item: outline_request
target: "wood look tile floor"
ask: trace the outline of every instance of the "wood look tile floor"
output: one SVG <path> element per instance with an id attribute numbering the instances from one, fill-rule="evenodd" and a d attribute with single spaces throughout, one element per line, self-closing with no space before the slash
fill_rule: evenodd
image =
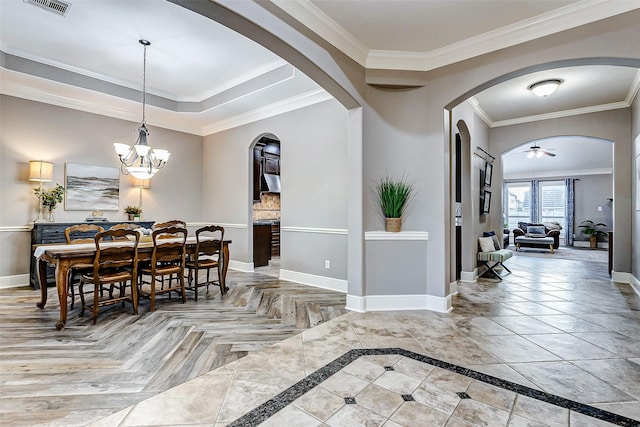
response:
<path id="1" fill-rule="evenodd" d="M 171 300 L 158 296 L 156 312 L 149 312 L 149 302 L 141 299 L 140 316 L 131 315 L 131 307 L 112 306 L 101 312 L 96 325 L 92 325 L 90 313 L 79 319 L 78 302 L 70 312 L 68 326 L 62 331 L 56 331 L 54 326 L 59 313 L 55 288 L 50 288 L 47 306 L 43 311 L 35 307 L 40 294 L 27 286 L 0 290 L 0 426 L 26 426 L 49 425 L 68 426 L 85 425 L 247 355 L 345 313 L 345 295 L 257 274 L 248 274 L 230 271 L 227 280 L 230 290 L 221 301 L 217 286 L 211 286 L 208 294 L 201 287 L 198 302 L 194 302 L 192 293 L 187 292 L 187 303 L 183 305 L 175 295 Z"/>
<path id="2" fill-rule="evenodd" d="M 625 417 L 626 426 L 640 423 L 640 379 L 640 299 L 629 286 L 609 281 L 605 263 L 515 257 L 506 262 L 513 274 L 504 274 L 503 281 L 485 278 L 473 283 L 460 283 L 452 313 L 417 312 L 343 313 L 345 297 L 259 275 L 234 274 L 236 290 L 222 304 L 218 299 L 206 304 L 161 304 L 153 314 L 102 316 L 96 328 L 78 319 L 61 335 L 52 329 L 58 310 L 37 311 L 32 290 L 0 290 L 2 349 L 2 397 L 0 401 L 3 425 L 86 425 L 98 426 L 257 425 L 233 423 L 240 417 L 248 417 L 259 405 L 274 406 L 282 394 L 352 350 L 398 348 L 490 376 Z M 318 426 L 382 425 L 386 427 L 445 426 L 605 426 L 614 424 L 544 402 L 432 366 L 425 367 L 397 356 L 366 357 L 350 364 L 267 418 L 263 425 Z M 311 309 L 306 321 L 282 307 L 293 307 L 315 293 L 324 304 L 319 310 Z M 196 338 L 185 338 L 198 333 L 224 335 L 220 345 L 229 349 L 220 352 L 215 344 L 199 346 Z M 269 325 L 269 315 L 302 323 L 277 336 L 284 320 Z M 251 341 L 264 334 L 280 342 L 269 346 Z M 284 304 L 289 284 L 301 300 Z M 237 314 L 244 311 L 255 311 L 251 320 Z M 226 323 L 223 319 L 226 311 L 233 313 Z"/>

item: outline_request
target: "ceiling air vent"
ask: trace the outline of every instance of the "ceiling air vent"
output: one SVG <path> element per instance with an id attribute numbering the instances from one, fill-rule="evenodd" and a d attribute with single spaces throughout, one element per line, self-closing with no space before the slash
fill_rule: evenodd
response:
<path id="1" fill-rule="evenodd" d="M 66 16 L 66 14 L 71 5 L 72 4 L 59 0 L 22 0 L 25 2 L 34 5 L 63 16 Z"/>

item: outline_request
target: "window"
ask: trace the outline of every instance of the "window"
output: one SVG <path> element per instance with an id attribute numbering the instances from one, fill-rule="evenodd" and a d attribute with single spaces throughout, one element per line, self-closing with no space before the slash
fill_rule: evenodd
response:
<path id="1" fill-rule="evenodd" d="M 517 222 L 531 222 L 531 185 L 527 182 L 519 182 L 515 183 L 505 183 L 505 192 L 507 203 L 505 216 L 505 220 L 509 229 L 517 228 Z"/>
<path id="2" fill-rule="evenodd" d="M 566 213 L 566 187 L 563 181 L 540 181 L 539 200 L 539 204 L 540 210 L 539 214 L 540 222 L 558 222 L 562 227 L 560 235 L 560 239 L 564 238 L 566 227 L 565 219 Z"/>
<path id="3" fill-rule="evenodd" d="M 504 189 L 506 204 L 504 210 L 505 222 L 509 229 L 517 228 L 518 222 L 532 222 L 536 223 L 551 222 L 558 222 L 562 227 L 559 238 L 564 239 L 566 231 L 566 186 L 564 181 L 534 181 L 535 185 L 531 182 L 513 182 L 505 183 Z M 537 191 L 532 191 L 532 188 L 537 188 Z"/>

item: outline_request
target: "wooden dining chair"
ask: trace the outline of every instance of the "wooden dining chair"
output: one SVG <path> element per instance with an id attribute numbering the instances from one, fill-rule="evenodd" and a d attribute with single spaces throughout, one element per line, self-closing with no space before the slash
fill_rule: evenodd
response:
<path id="1" fill-rule="evenodd" d="M 135 230 L 139 228 L 140 228 L 140 226 L 136 224 L 130 223 L 119 223 L 121 224 L 117 224 L 110 227 L 109 230 L 117 230 L 121 229 L 128 230 Z M 114 240 L 129 240 L 126 235 L 118 237 L 114 237 Z"/>
<path id="2" fill-rule="evenodd" d="M 79 224 L 65 228 L 65 239 L 67 244 L 72 244 L 93 243 L 96 234 L 105 231 L 103 227 L 96 224 Z M 81 275 L 91 270 L 93 266 L 90 264 L 78 264 L 69 270 L 68 277 L 68 293 L 71 300 L 70 308 L 73 309 L 75 301 L 75 286 L 79 285 L 79 282 Z"/>
<path id="3" fill-rule="evenodd" d="M 186 302 L 184 272 L 186 255 L 186 244 L 187 232 L 186 228 L 176 227 L 170 227 L 166 228 L 158 228 L 152 232 L 153 249 L 150 266 L 142 268 L 142 274 L 150 276 L 149 282 L 140 283 L 139 296 L 149 297 L 151 301 L 150 310 L 155 312 L 155 303 L 157 295 L 166 293 L 170 296 L 172 292 L 178 292 L 181 296 L 183 304 Z M 159 280 L 163 283 L 163 278 L 167 276 L 172 279 L 175 274 L 176 281 L 170 280 L 168 286 L 157 289 Z M 144 289 L 148 284 L 149 290 Z M 165 238 L 170 234 L 170 238 Z"/>
<path id="4" fill-rule="evenodd" d="M 210 283 L 217 283 L 220 288 L 221 294 L 225 293 L 224 285 L 222 280 L 221 257 L 222 244 L 224 239 L 224 228 L 220 226 L 212 225 L 196 229 L 196 248 L 194 253 L 190 255 L 185 265 L 188 271 L 188 283 L 187 290 L 194 290 L 195 300 L 198 301 L 198 288 L 205 285 L 208 293 Z M 199 283 L 199 270 L 206 270 L 206 281 L 203 283 Z M 217 271 L 218 280 L 210 281 L 210 271 L 215 268 Z"/>
<path id="5" fill-rule="evenodd" d="M 93 325 L 97 320 L 99 307 L 122 303 L 123 307 L 127 301 L 133 305 L 133 314 L 138 314 L 137 273 L 139 233 L 132 230 L 109 230 L 98 233 L 94 239 L 96 250 L 92 271 L 81 276 L 79 290 L 82 308 L 80 314 L 80 318 L 84 316 L 85 309 L 91 310 L 93 314 Z M 123 236 L 132 236 L 133 242 L 125 246 L 104 246 L 107 242 L 111 243 Z M 86 302 L 85 293 L 93 293 L 93 299 L 90 304 Z M 84 285 L 92 285 L 90 290 L 85 292 Z M 104 294 L 105 290 L 109 291 L 105 298 Z M 130 291 L 127 296 L 127 287 Z M 116 288 L 118 293 L 114 295 Z"/>

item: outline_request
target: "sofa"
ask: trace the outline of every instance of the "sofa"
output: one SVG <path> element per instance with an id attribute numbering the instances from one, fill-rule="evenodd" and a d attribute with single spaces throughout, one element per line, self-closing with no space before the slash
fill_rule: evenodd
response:
<path id="1" fill-rule="evenodd" d="M 563 228 L 556 222 L 534 223 L 522 222 L 518 222 L 518 227 L 513 230 L 514 239 L 520 236 L 527 236 L 529 232 L 528 229 L 530 227 L 544 227 L 544 233 L 545 237 L 551 237 L 554 239 L 553 248 L 556 249 L 559 247 L 559 242 L 560 230 Z M 522 246 L 526 246 L 526 242 L 520 245 Z"/>

